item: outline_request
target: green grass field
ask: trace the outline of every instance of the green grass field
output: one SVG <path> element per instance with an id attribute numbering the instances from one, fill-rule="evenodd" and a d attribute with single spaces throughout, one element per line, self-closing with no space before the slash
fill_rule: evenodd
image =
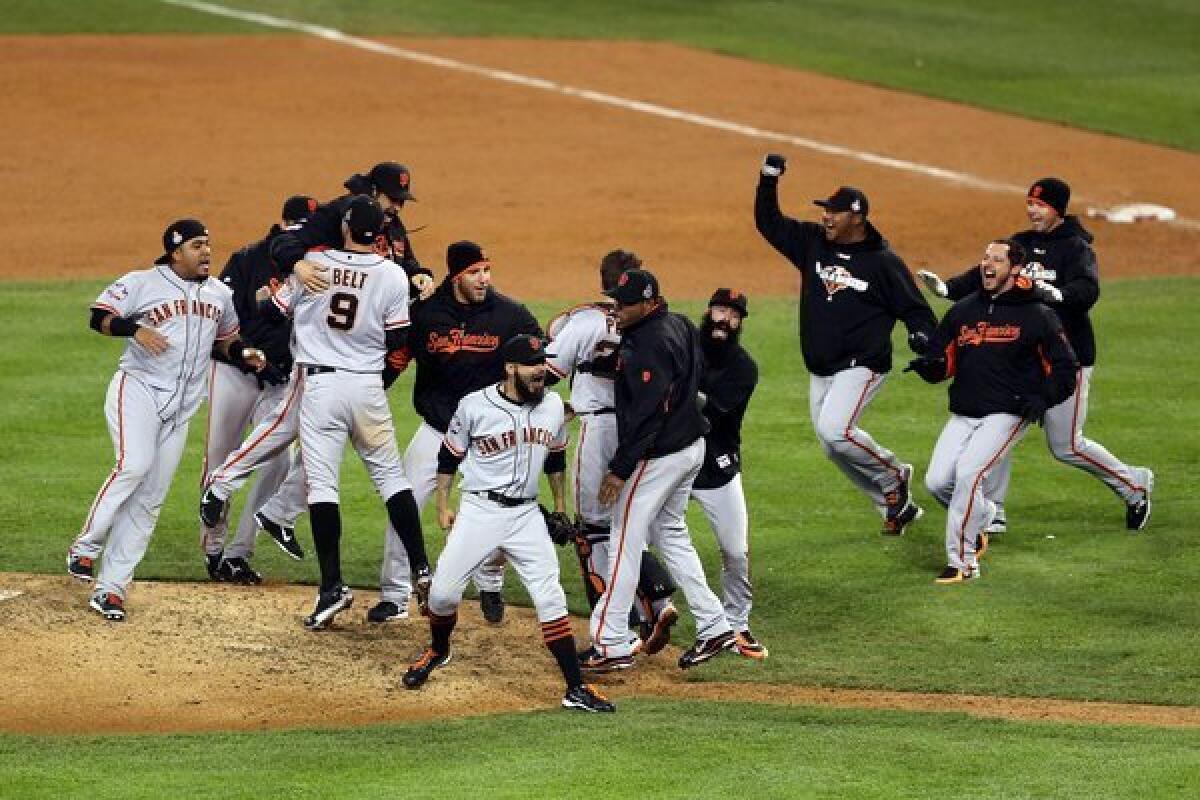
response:
<path id="1" fill-rule="evenodd" d="M 1111 0 L 1083 0 L 1049 3 L 1039 0 L 862 0 L 851 7 L 831 0 L 643 0 L 524 0 L 502 3 L 479 0 L 228 0 L 224 5 L 330 26 L 361 35 L 430 35 L 634 39 L 670 41 L 757 60 L 791 66 L 1191 150 L 1200 150 L 1200 128 L 1194 124 L 1200 109 L 1200 5 L 1184 0 L 1146 0 L 1136 4 Z M 145 0 L 70 0 L 49 4 L 26 0 L 9 0 L 0 22 L 0 33 L 271 32 L 266 28 Z"/>

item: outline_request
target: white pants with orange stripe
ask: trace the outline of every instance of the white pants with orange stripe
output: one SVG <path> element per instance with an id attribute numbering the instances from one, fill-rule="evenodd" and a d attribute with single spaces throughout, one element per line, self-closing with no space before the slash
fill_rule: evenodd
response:
<path id="1" fill-rule="evenodd" d="M 286 397 L 289 385 L 270 386 L 260 389 L 256 378 L 231 365 L 214 361 L 211 367 L 204 481 L 239 446 L 246 428 L 255 426 Z M 227 558 L 247 558 L 253 554 L 257 529 L 253 514 L 263 506 L 281 485 L 289 469 L 290 459 L 286 452 L 281 452 L 261 464 L 257 480 L 247 496 L 233 540 L 227 544 L 228 518 L 223 519 L 214 529 L 201 524 L 201 540 L 206 554 L 224 553 Z M 290 519 L 283 522 L 291 526 L 303 505 L 289 511 Z"/>
<path id="2" fill-rule="evenodd" d="M 748 630 L 753 598 L 753 591 L 750 575 L 747 509 L 740 472 L 722 486 L 709 489 L 693 489 L 691 495 L 703 511 L 717 539 L 722 561 L 721 587 L 724 610 L 731 627 L 739 632 Z"/>
<path id="3" fill-rule="evenodd" d="M 163 503 L 181 458 L 187 440 L 188 420 L 160 420 L 151 390 L 133 377 L 117 371 L 110 383 L 105 402 L 106 419 L 116 456 L 116 464 L 94 500 L 80 535 L 70 548 L 71 555 L 103 559 L 96 577 L 96 593 L 116 593 L 123 597 L 149 544 Z"/>
<path id="4" fill-rule="evenodd" d="M 926 476 L 926 489 L 947 508 L 946 539 L 947 564 L 964 571 L 976 566 L 980 534 L 989 523 L 996 509 L 992 501 L 985 497 L 984 484 L 989 474 L 1009 455 L 1025 433 L 1028 424 L 1017 415 L 997 413 L 980 418 L 952 415 L 939 436 L 932 455 Z"/>
<path id="5" fill-rule="evenodd" d="M 1047 445 L 1057 460 L 1088 472 L 1103 482 L 1127 504 L 1140 501 L 1146 492 L 1147 472 L 1145 468 L 1128 466 L 1112 454 L 1102 445 L 1085 437 L 1083 431 L 1088 412 L 1089 393 L 1093 367 L 1081 367 L 1077 374 L 1076 390 L 1068 399 L 1046 411 L 1044 423 Z M 1002 507 L 1006 501 L 1011 475 L 1011 461 L 1007 460 L 1000 469 L 994 470 L 985 490 L 988 497 Z"/>
<path id="6" fill-rule="evenodd" d="M 680 451 L 640 462 L 614 503 L 611 536 L 612 555 L 606 588 L 591 615 L 590 630 L 593 644 L 601 655 L 608 658 L 629 655 L 631 651 L 628 618 L 635 599 L 643 550 L 649 544 L 655 548 L 676 583 L 683 591 L 695 619 L 698 639 L 708 639 L 731 631 L 720 601 L 709 586 L 686 524 L 686 512 L 693 482 L 703 463 L 705 444 L 702 437 Z"/>
<path id="7" fill-rule="evenodd" d="M 561 585 L 557 552 L 549 537 L 543 516 L 536 502 L 508 507 L 471 492 L 463 492 L 456 518 L 437 563 L 429 598 L 429 611 L 442 618 L 456 613 L 468 580 L 496 552 L 502 553 L 513 566 L 533 602 L 539 622 L 545 623 L 565 617 L 567 613 L 565 593 Z"/>
<path id="8" fill-rule="evenodd" d="M 301 399 L 307 378 L 297 366 L 293 372 L 280 400 L 264 415 L 238 449 L 228 455 L 221 464 L 211 471 L 207 480 L 207 486 L 221 499 L 226 500 L 247 481 L 257 468 L 282 454 L 299 437 Z M 272 516 L 278 522 L 284 521 Z M 302 474 L 298 479 L 303 483 Z M 291 477 L 286 483 L 292 483 Z"/>
<path id="9" fill-rule="evenodd" d="M 405 451 L 403 461 L 405 473 L 411 483 L 415 501 L 419 510 L 423 509 L 436 487 L 437 460 L 444 436 L 426 422 L 422 422 Z M 402 542 L 389 523 L 385 531 L 384 551 L 380 579 L 381 600 L 395 603 L 401 607 L 405 606 L 411 592 L 411 570 L 407 554 Z M 474 583 L 480 591 L 500 592 L 503 588 L 505 560 L 503 553 L 497 552 L 490 558 L 484 560 L 474 575 Z"/>
<path id="10" fill-rule="evenodd" d="M 902 479 L 902 464 L 892 452 L 881 446 L 867 433 L 858 426 L 858 420 L 882 386 L 886 376 L 864 367 L 856 367 L 841 371 L 831 376 L 810 375 L 810 412 L 813 425 L 823 452 L 872 502 L 882 514 L 886 511 L 885 494 L 896 489 Z"/>

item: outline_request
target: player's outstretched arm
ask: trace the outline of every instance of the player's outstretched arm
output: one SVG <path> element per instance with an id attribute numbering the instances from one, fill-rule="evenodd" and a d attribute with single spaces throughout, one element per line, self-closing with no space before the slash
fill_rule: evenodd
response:
<path id="1" fill-rule="evenodd" d="M 169 343 L 165 336 L 152 328 L 141 325 L 132 318 L 124 317 L 100 308 L 91 308 L 90 327 L 105 336 L 132 338 L 139 345 L 153 355 L 160 355 L 168 349 Z"/>
<path id="2" fill-rule="evenodd" d="M 449 531 L 453 525 L 456 516 L 454 511 L 450 506 L 450 501 L 449 497 L 453 474 L 446 474 L 439 471 L 436 477 L 435 500 L 439 526 L 444 531 Z"/>

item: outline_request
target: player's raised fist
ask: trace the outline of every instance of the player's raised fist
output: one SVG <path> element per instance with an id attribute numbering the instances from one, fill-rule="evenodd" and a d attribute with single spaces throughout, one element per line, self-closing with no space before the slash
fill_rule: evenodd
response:
<path id="1" fill-rule="evenodd" d="M 786 159 L 783 155 L 777 154 L 768 154 L 764 159 L 761 169 L 761 175 L 768 177 L 780 177 L 786 170 Z"/>

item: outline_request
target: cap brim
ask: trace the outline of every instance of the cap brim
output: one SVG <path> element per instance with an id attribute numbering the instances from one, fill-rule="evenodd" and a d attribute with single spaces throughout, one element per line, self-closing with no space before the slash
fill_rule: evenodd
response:
<path id="1" fill-rule="evenodd" d="M 385 193 L 393 202 L 417 201 L 417 199 L 409 191 L 405 191 L 397 194 Z"/>

